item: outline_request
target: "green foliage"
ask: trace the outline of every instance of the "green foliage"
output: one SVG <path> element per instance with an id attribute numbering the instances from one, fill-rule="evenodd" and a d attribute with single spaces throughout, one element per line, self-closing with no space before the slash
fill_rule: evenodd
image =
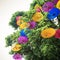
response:
<path id="1" fill-rule="evenodd" d="M 23 17 L 20 19 L 22 19 L 27 22 L 31 20 L 33 14 L 36 12 L 35 9 L 32 9 L 32 10 L 25 12 Z"/>
<path id="2" fill-rule="evenodd" d="M 17 42 L 17 38 L 19 37 L 19 31 L 18 31 L 14 32 L 14 33 L 10 35 L 5 38 L 6 42 L 6 47 L 11 46 L 12 46 L 13 43 Z"/>
<path id="3" fill-rule="evenodd" d="M 40 0 L 38 1 L 40 4 L 41 5 L 46 1 L 44 0 Z"/>
<path id="4" fill-rule="evenodd" d="M 24 12 L 22 10 L 21 12 L 17 11 L 18 12 L 15 12 L 11 18 L 11 21 L 9 23 L 13 28 L 17 29 L 18 27 L 16 23 L 16 17 L 19 16 L 23 16 L 24 14 Z"/>
<path id="5" fill-rule="evenodd" d="M 52 21 L 48 20 L 47 15 L 49 13 L 42 12 L 43 16 L 44 14 L 44 19 L 39 22 L 37 22 L 37 24 L 35 28 L 33 30 L 32 28 L 30 32 L 32 33 L 28 33 L 29 31 L 24 31 L 29 34 L 27 34 L 27 36 L 29 39 L 28 43 L 24 44 L 21 44 L 22 48 L 20 51 L 16 52 L 11 51 L 9 52 L 10 54 L 19 53 L 23 55 L 24 57 L 25 55 L 25 59 L 28 60 L 60 60 L 60 39 L 56 39 L 53 37 L 48 39 L 48 38 L 45 39 L 41 37 L 41 31 L 45 29 L 46 28 L 51 27 L 57 29 L 55 28 L 59 29 L 60 28 L 60 24 L 59 24 L 59 27 L 56 26 Z M 14 13 L 9 24 L 14 28 L 17 29 L 18 27 L 16 24 L 16 16 L 22 16 L 22 18 L 20 18 L 26 22 L 29 22 L 32 18 L 33 15 L 36 11 L 34 8 L 35 5 L 38 4 L 42 6 L 43 3 L 47 1 L 52 1 L 50 0 L 33 0 L 33 3 L 31 3 L 30 8 L 30 10 L 26 12 L 19 12 L 19 11 Z M 13 46 L 11 45 L 17 42 L 18 44 L 17 40 L 20 35 L 20 31 L 17 31 L 12 34 L 6 37 L 6 47 L 11 46 Z M 60 15 L 58 16 L 59 22 L 60 23 L 60 16 Z"/>
<path id="6" fill-rule="evenodd" d="M 18 27 L 18 25 L 16 23 L 16 17 L 18 16 L 22 16 L 22 18 L 20 18 L 26 22 L 28 22 L 31 18 L 32 16 L 35 12 L 34 8 L 33 10 L 31 10 L 27 12 L 22 12 L 24 11 L 20 12 L 18 11 L 14 13 L 12 17 L 11 16 L 11 21 L 9 22 L 9 26 L 10 24 L 13 28 L 17 29 Z"/>
<path id="7" fill-rule="evenodd" d="M 60 56 L 58 52 L 60 52 L 60 51 L 57 50 L 60 50 L 60 48 L 58 46 L 58 40 L 60 43 L 60 40 L 54 39 L 56 38 L 53 38 L 44 40 L 43 41 L 41 45 L 41 50 L 43 58 L 44 60 L 48 59 L 46 60 L 53 60 L 51 59 L 58 60 L 60 59 L 59 55 Z M 59 45 L 60 45 L 60 44 L 59 43 Z M 44 57 L 45 57 L 45 58 L 44 59 Z"/>
<path id="8" fill-rule="evenodd" d="M 40 0 L 36 1 L 38 0 L 33 0 L 33 3 L 31 3 L 30 8 L 30 10 L 34 9 L 34 6 L 37 4 L 41 5 L 46 1 L 42 0 Z"/>
<path id="9" fill-rule="evenodd" d="M 33 3 L 31 3 L 30 8 L 30 10 L 34 9 L 34 7 L 37 3 L 37 1 L 35 0 L 33 0 Z"/>

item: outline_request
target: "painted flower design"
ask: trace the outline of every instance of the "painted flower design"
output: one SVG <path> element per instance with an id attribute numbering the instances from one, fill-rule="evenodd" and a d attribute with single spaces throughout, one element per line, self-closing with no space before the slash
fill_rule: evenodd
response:
<path id="1" fill-rule="evenodd" d="M 30 33 L 31 30 L 27 28 L 20 31 L 20 36 L 26 36 L 27 38 L 27 34 Z"/>
<path id="2" fill-rule="evenodd" d="M 24 30 L 24 29 L 20 31 L 20 36 L 27 36 L 27 35 Z"/>
<path id="3" fill-rule="evenodd" d="M 41 36 L 44 38 L 50 38 L 54 36 L 56 31 L 54 31 L 56 30 L 52 28 L 48 28 L 46 29 L 41 32 Z"/>
<path id="4" fill-rule="evenodd" d="M 17 53 L 15 54 L 14 54 L 13 58 L 16 60 L 22 60 L 22 58 L 23 58 L 21 54 Z"/>
<path id="5" fill-rule="evenodd" d="M 16 24 L 18 25 L 18 26 L 24 22 L 23 20 L 17 20 Z"/>
<path id="6" fill-rule="evenodd" d="M 55 5 L 51 2 L 47 2 L 43 5 L 42 10 L 45 12 L 47 12 L 51 10 L 54 6 Z"/>
<path id="7" fill-rule="evenodd" d="M 23 44 L 27 43 L 28 42 L 28 38 L 25 36 L 20 36 L 18 39 L 18 43 Z"/>
<path id="8" fill-rule="evenodd" d="M 16 22 L 17 21 L 21 19 L 21 16 L 17 16 L 16 18 Z"/>
<path id="9" fill-rule="evenodd" d="M 39 12 L 37 12 L 33 15 L 32 19 L 33 21 L 38 22 L 43 19 L 43 14 Z"/>
<path id="10" fill-rule="evenodd" d="M 60 38 L 60 29 L 59 29 L 57 30 L 56 31 L 55 38 Z"/>
<path id="11" fill-rule="evenodd" d="M 25 22 L 21 24 L 20 25 L 20 29 L 24 29 L 29 27 L 29 23 Z"/>
<path id="12" fill-rule="evenodd" d="M 53 3 L 56 4 L 57 4 L 58 0 L 53 0 Z"/>
<path id="13" fill-rule="evenodd" d="M 36 9 L 36 12 L 40 12 L 42 8 L 42 7 L 37 4 L 36 4 L 34 8 Z"/>
<path id="14" fill-rule="evenodd" d="M 36 26 L 36 22 L 32 21 L 30 21 L 29 24 L 30 24 L 29 28 L 32 29 L 34 29 Z"/>
<path id="15" fill-rule="evenodd" d="M 57 17 L 60 13 L 60 10 L 57 8 L 52 8 L 49 12 L 47 16 L 48 18 L 48 19 L 52 20 Z"/>
<path id="16" fill-rule="evenodd" d="M 22 49 L 20 48 L 22 48 L 20 44 L 17 44 L 12 46 L 12 51 L 18 51 Z"/>
<path id="17" fill-rule="evenodd" d="M 60 0 L 59 0 L 56 5 L 57 8 L 60 9 Z"/>
<path id="18" fill-rule="evenodd" d="M 41 8 L 41 5 L 40 7 L 37 3 L 34 8 L 37 9 L 37 8 Z"/>

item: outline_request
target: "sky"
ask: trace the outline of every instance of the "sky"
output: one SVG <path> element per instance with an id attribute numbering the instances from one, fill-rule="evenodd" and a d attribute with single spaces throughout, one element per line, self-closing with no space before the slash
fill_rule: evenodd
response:
<path id="1" fill-rule="evenodd" d="M 30 3 L 33 1 L 31 0 L 0 0 L 0 60 L 13 60 L 12 56 L 8 54 L 10 53 L 9 52 L 11 48 L 10 47 L 6 48 L 5 45 L 6 45 L 5 41 L 5 37 L 13 33 L 14 31 L 14 30 L 10 25 L 9 27 L 9 22 L 13 13 L 17 11 L 28 11 L 30 6 Z"/>

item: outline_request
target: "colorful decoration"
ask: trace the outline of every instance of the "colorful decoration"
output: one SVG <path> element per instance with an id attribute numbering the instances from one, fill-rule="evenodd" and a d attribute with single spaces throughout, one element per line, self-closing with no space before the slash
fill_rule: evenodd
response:
<path id="1" fill-rule="evenodd" d="M 33 21 L 38 22 L 43 19 L 43 14 L 38 12 L 37 12 L 33 15 L 32 19 Z"/>
<path id="2" fill-rule="evenodd" d="M 29 23 L 25 22 L 21 24 L 20 25 L 20 29 L 24 29 L 29 27 Z"/>
<path id="3" fill-rule="evenodd" d="M 41 10 L 42 9 L 38 8 L 37 7 L 36 12 L 41 12 Z"/>
<path id="4" fill-rule="evenodd" d="M 22 58 L 23 58 L 21 54 L 17 53 L 15 54 L 14 54 L 13 58 L 16 60 L 22 60 Z"/>
<path id="5" fill-rule="evenodd" d="M 36 9 L 36 12 L 41 12 L 42 7 L 37 4 L 36 4 L 34 8 Z"/>
<path id="6" fill-rule="evenodd" d="M 47 12 L 51 10 L 54 6 L 55 5 L 51 2 L 47 2 L 43 5 L 42 10 L 45 12 Z"/>
<path id="7" fill-rule="evenodd" d="M 56 31 L 55 38 L 56 38 L 60 39 L 60 29 L 57 29 Z"/>
<path id="8" fill-rule="evenodd" d="M 36 9 L 40 8 L 38 9 L 41 9 L 41 6 L 38 4 L 36 4 L 34 8 Z"/>
<path id="9" fill-rule="evenodd" d="M 16 24 L 19 26 L 20 25 L 25 21 L 21 20 L 18 20 Z"/>
<path id="10" fill-rule="evenodd" d="M 57 8 L 60 9 L 60 0 L 59 0 L 56 5 Z"/>
<path id="11" fill-rule="evenodd" d="M 32 21 L 30 21 L 29 24 L 30 24 L 29 28 L 32 29 L 34 29 L 36 26 L 36 22 Z"/>
<path id="12" fill-rule="evenodd" d="M 57 8 L 52 8 L 49 12 L 47 16 L 48 18 L 48 19 L 52 20 L 57 17 L 60 13 L 60 10 Z"/>
<path id="13" fill-rule="evenodd" d="M 53 3 L 56 4 L 57 4 L 58 0 L 53 0 Z"/>
<path id="14" fill-rule="evenodd" d="M 17 12 L 14 14 L 13 15 L 11 19 L 10 25 L 12 25 L 16 30 L 14 33 L 9 36 L 7 36 L 6 41 L 6 46 L 9 47 L 7 46 L 12 46 L 10 54 L 14 54 L 13 58 L 16 60 L 22 60 L 22 58 L 25 58 L 27 60 L 53 60 L 51 59 L 56 60 L 60 60 L 60 47 L 59 49 L 60 45 L 60 0 L 33 0 L 33 3 L 31 3 L 30 9 L 29 11 L 25 11 Z"/>
<path id="15" fill-rule="evenodd" d="M 25 36 L 20 36 L 18 39 L 18 43 L 23 44 L 27 43 L 28 42 L 28 38 Z"/>
<path id="16" fill-rule="evenodd" d="M 41 32 L 41 36 L 44 38 L 50 38 L 54 36 L 56 31 L 54 31 L 56 30 L 52 28 L 48 28 L 46 29 Z"/>
<path id="17" fill-rule="evenodd" d="M 28 33 L 30 33 L 30 29 L 27 28 L 20 31 L 20 36 L 27 36 Z"/>
<path id="18" fill-rule="evenodd" d="M 20 51 L 22 47 L 21 46 L 20 44 L 15 44 L 17 45 L 12 46 L 12 51 Z"/>
<path id="19" fill-rule="evenodd" d="M 16 18 L 16 22 L 17 21 L 21 19 L 21 16 L 17 16 Z"/>
<path id="20" fill-rule="evenodd" d="M 20 36 L 27 36 L 27 35 L 24 30 L 24 29 L 20 31 Z"/>

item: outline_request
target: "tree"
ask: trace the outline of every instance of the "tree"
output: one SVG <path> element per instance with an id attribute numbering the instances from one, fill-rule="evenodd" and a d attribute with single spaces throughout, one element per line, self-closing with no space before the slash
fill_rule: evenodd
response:
<path id="1" fill-rule="evenodd" d="M 23 12 L 19 12 L 19 11 L 13 14 L 13 15 L 9 24 L 14 27 L 17 31 L 12 34 L 11 35 L 6 37 L 6 46 L 9 47 L 7 46 L 12 46 L 11 51 L 8 53 L 13 54 L 14 54 L 13 58 L 16 59 L 21 59 L 22 57 L 22 56 L 27 60 L 59 60 L 60 58 L 60 1 L 56 0 L 33 0 L 33 1 L 30 6 L 30 10 L 25 12 L 21 11 Z"/>

